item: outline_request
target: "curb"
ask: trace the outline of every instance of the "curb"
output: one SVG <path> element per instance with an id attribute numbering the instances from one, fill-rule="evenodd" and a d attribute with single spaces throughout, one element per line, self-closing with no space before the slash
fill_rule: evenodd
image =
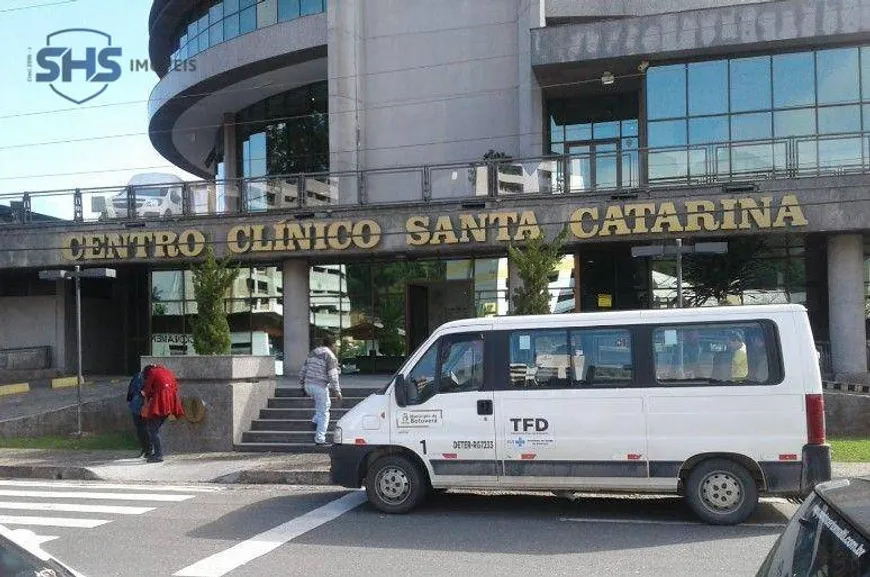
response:
<path id="1" fill-rule="evenodd" d="M 28 393 L 30 390 L 30 383 L 18 383 L 16 384 L 12 384 L 4 385 L 0 386 L 0 396 L 5 396 L 17 394 Z"/>
<path id="2" fill-rule="evenodd" d="M 257 470 L 245 470 L 216 478 L 210 482 L 220 484 L 283 485 L 299 485 L 330 486 L 334 484 L 330 481 L 330 471 L 307 471 Z"/>
<path id="3" fill-rule="evenodd" d="M 0 478 L 23 479 L 82 480 L 102 480 L 94 472 L 84 467 L 46 466 L 48 465 L 4 465 L 0 467 Z"/>

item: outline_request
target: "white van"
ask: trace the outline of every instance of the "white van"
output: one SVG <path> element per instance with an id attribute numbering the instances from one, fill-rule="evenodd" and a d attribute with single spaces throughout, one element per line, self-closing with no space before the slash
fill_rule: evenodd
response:
<path id="1" fill-rule="evenodd" d="M 417 506 L 431 489 L 457 488 L 472 489 L 681 493 L 701 520 L 715 524 L 742 523 L 755 509 L 759 495 L 806 496 L 817 483 L 830 479 L 830 448 L 826 443 L 821 377 L 806 309 L 796 304 L 507 317 L 456 321 L 441 326 L 411 356 L 385 389 L 357 405 L 338 421 L 331 453 L 332 482 L 347 487 L 365 486 L 372 505 L 385 512 L 404 513 Z"/>

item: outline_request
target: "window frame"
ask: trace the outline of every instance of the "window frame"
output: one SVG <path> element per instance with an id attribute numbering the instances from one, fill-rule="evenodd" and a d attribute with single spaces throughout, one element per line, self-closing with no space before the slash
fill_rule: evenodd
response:
<path id="1" fill-rule="evenodd" d="M 705 321 L 680 321 L 669 323 L 652 323 L 643 325 L 647 345 L 644 349 L 647 353 L 649 385 L 643 388 L 684 388 L 737 387 L 771 387 L 781 385 L 785 379 L 781 340 L 776 322 L 768 318 L 742 318 L 740 319 Z M 680 330 L 680 327 L 696 327 L 701 326 L 710 327 L 754 324 L 759 324 L 764 332 L 768 366 L 768 379 L 765 383 L 731 381 L 721 384 L 711 383 L 707 384 L 688 382 L 664 382 L 659 380 L 656 371 L 656 364 L 653 334 L 656 330 L 675 329 Z M 769 347 L 767 343 L 774 343 L 773 348 Z"/>

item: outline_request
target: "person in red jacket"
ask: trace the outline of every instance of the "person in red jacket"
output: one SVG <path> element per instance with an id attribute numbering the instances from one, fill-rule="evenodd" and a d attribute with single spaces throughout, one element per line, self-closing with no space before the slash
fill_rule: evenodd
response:
<path id="1" fill-rule="evenodd" d="M 149 365 L 143 371 L 143 376 L 145 383 L 142 393 L 146 401 L 141 413 L 145 420 L 152 447 L 152 455 L 146 460 L 150 463 L 163 462 L 162 448 L 159 433 L 161 426 L 170 415 L 178 417 L 184 416 L 184 412 L 178 392 L 178 388 L 176 378 L 172 371 L 162 366 Z"/>

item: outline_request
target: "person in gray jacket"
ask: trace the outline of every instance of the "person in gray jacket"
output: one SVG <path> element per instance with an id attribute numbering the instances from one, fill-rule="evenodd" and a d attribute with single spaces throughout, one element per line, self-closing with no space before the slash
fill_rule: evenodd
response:
<path id="1" fill-rule="evenodd" d="M 330 389 L 335 392 L 336 400 L 341 401 L 342 397 L 339 381 L 339 364 L 335 352 L 335 340 L 330 336 L 324 337 L 320 346 L 311 351 L 301 368 L 299 376 L 300 382 L 306 393 L 314 399 L 315 405 L 315 414 L 312 420 L 312 426 L 315 430 L 314 442 L 319 445 L 326 445 L 326 432 L 329 424 L 331 403 L 330 396 Z"/>

